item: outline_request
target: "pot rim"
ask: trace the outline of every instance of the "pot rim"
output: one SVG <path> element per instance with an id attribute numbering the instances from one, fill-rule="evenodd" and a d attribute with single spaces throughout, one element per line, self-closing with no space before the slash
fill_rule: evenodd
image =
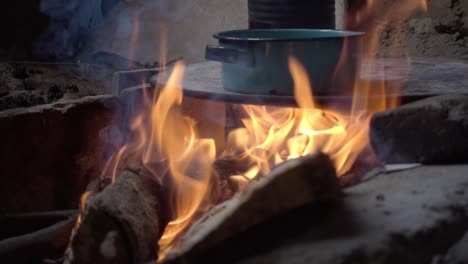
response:
<path id="1" fill-rule="evenodd" d="M 364 32 L 322 29 L 298 29 L 251 29 L 231 30 L 227 31 L 219 32 L 213 35 L 213 37 L 219 40 L 237 41 L 258 42 L 280 42 L 303 41 L 319 40 L 332 39 L 340 39 L 352 37 L 359 37 L 364 35 Z M 248 36 L 251 32 L 251 34 L 259 33 L 280 34 L 278 35 L 284 34 L 284 37 L 270 37 Z M 287 33 L 299 33 L 310 34 L 310 36 L 287 36 Z M 248 34 L 245 36 L 238 36 L 241 34 Z"/>

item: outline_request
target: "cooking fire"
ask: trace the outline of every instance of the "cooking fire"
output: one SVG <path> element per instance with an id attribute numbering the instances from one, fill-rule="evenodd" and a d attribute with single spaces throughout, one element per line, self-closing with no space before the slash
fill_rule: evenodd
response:
<path id="1" fill-rule="evenodd" d="M 50 18 L 32 53 L 55 62 L 6 62 L 5 79 L 9 86 L 21 83 L 35 100 L 24 109 L 0 111 L 0 127 L 12 137 L 5 136 L 11 155 L 0 155 L 0 160 L 25 160 L 17 170 L 25 175 L 6 182 L 12 186 L 23 185 L 27 192 L 38 182 L 48 188 L 54 200 L 42 212 L 20 208 L 22 197 L 15 208 L 2 211 L 0 222 L 11 229 L 0 237 L 0 257 L 13 263 L 468 263 L 464 248 L 468 247 L 468 63 L 459 58 L 424 57 L 417 49 L 431 49 L 431 34 L 453 34 L 457 45 L 468 43 L 464 24 L 435 25 L 435 15 L 448 8 L 460 17 L 468 15 L 468 1 L 456 1 L 450 7 L 424 0 L 328 0 L 317 3 L 303 0 L 247 0 L 249 29 L 225 30 L 226 28 L 243 28 L 213 16 L 201 27 L 216 39 L 201 38 L 202 49 L 180 43 L 196 22 L 185 21 L 191 12 L 207 12 L 192 19 L 235 8 L 239 4 L 227 1 L 210 12 L 199 0 L 189 4 L 162 0 L 120 0 L 78 1 L 70 5 L 41 0 L 40 12 Z M 29 154 L 8 140 L 22 134 L 13 129 L 40 123 L 35 141 L 47 147 L 31 145 Z M 59 164 L 54 173 L 74 171 L 64 179 L 34 181 L 32 185 L 15 183 L 33 170 L 48 176 L 47 170 Z M 29 88 L 50 76 L 57 83 L 46 92 Z M 104 94 L 87 95 L 84 88 L 97 80 Z M 204 52 L 205 62 L 195 63 L 190 51 L 197 49 L 196 57 Z M 41 105 L 39 98 L 47 93 L 47 105 Z M 21 206 L 34 209 L 34 199 Z M 35 196 L 47 201 L 48 191 Z M 157 62 L 145 63 L 157 53 Z"/>

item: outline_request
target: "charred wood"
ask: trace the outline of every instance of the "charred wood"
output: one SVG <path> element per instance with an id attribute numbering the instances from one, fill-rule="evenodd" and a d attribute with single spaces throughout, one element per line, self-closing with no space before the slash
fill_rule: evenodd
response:
<path id="1" fill-rule="evenodd" d="M 372 145 L 379 159 L 387 163 L 418 163 L 431 164 L 464 163 L 468 162 L 468 96 L 455 94 L 435 97 L 423 100 L 391 110 L 374 115 L 371 122 L 370 137 Z"/>
<path id="2" fill-rule="evenodd" d="M 125 170 L 115 182 L 100 193 L 91 196 L 86 203 L 85 209 L 81 216 L 81 223 L 72 238 L 71 246 L 66 255 L 66 263 L 143 263 L 157 258 L 158 242 L 169 220 L 167 204 L 160 183 L 153 177 L 141 170 Z"/>
<path id="3" fill-rule="evenodd" d="M 310 156 L 288 161 L 273 169 L 270 174 L 248 185 L 246 189 L 229 200 L 215 207 L 190 228 L 182 239 L 181 246 L 177 251 L 172 252 L 164 262 L 168 263 L 190 263 L 191 258 L 202 254 L 211 248 L 254 226 L 293 209 L 306 205 L 323 201 L 332 200 L 338 197 L 340 193 L 340 188 L 333 163 L 325 154 L 317 153 Z"/>
<path id="4" fill-rule="evenodd" d="M 46 228 L 53 225 L 57 223 L 68 219 L 78 214 L 78 210 L 66 210 L 64 211 L 36 212 L 35 213 L 9 214 L 0 216 L 0 226 L 2 226 L 2 230 L 0 233 L 0 239 L 9 238 L 33 232 L 40 229 Z"/>
<path id="5" fill-rule="evenodd" d="M 78 217 L 75 216 L 67 220 L 62 221 L 44 229 L 32 233 L 0 241 L 0 263 L 37 263 L 38 260 L 55 256 L 61 256 L 69 242 L 70 235 Z"/>
<path id="6" fill-rule="evenodd" d="M 432 264 L 459 264 L 468 263 L 468 250 L 467 252 L 468 244 L 468 232 L 467 232 L 462 239 L 455 244 L 447 253 L 445 256 L 438 256 L 433 259 Z"/>
<path id="7" fill-rule="evenodd" d="M 55 211 L 5 215 L 0 218 L 0 226 L 5 230 L 1 232 L 2 236 L 8 236 L 8 238 L 0 241 L 0 262 L 11 263 L 36 263 L 41 260 L 55 258 L 62 258 L 65 250 L 69 243 L 73 228 L 76 224 L 79 212 L 78 210 L 67 210 L 65 211 Z M 105 179 L 91 181 L 86 188 L 86 191 L 93 192 L 101 191 L 104 186 Z"/>

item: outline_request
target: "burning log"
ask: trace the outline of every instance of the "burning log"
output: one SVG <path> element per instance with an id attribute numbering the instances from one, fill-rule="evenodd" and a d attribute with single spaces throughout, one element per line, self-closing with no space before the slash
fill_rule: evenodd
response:
<path id="1" fill-rule="evenodd" d="M 157 258 L 158 242 L 169 220 L 167 204 L 160 183 L 143 170 L 134 171 L 126 170 L 116 181 L 102 192 L 90 197 L 81 216 L 81 222 L 78 229 L 72 237 L 71 247 L 67 253 L 67 263 L 143 263 Z"/>
<path id="2" fill-rule="evenodd" d="M 239 233 L 282 213 L 308 204 L 335 198 L 341 193 L 334 165 L 327 155 L 320 153 L 316 154 L 285 162 L 272 170 L 270 174 L 249 185 L 232 199 L 220 204 L 214 208 L 190 228 L 182 239 L 180 248 L 169 255 L 166 261 L 168 263 L 190 262 L 190 258 L 201 254 L 207 250 Z"/>
<path id="3" fill-rule="evenodd" d="M 427 99 L 403 106 L 399 108 L 376 114 L 372 119 L 371 124 L 370 136 L 372 145 L 379 159 L 388 163 L 424 163 L 428 164 L 441 163 L 463 163 L 468 161 L 468 96 L 462 95 L 447 95 Z"/>

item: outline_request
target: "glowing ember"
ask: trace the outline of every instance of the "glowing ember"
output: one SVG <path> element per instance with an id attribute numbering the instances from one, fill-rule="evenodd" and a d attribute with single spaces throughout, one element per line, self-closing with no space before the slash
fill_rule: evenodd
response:
<path id="1" fill-rule="evenodd" d="M 346 173 L 354 164 L 358 156 L 368 144 L 368 122 L 373 113 L 395 106 L 396 102 L 385 99 L 385 82 L 366 82 L 346 83 L 349 73 L 346 68 L 350 46 L 345 45 L 336 73 L 336 81 L 346 85 L 355 92 L 352 106 L 346 111 L 340 111 L 320 108 L 314 100 L 312 92 L 313 80 L 309 80 L 305 70 L 296 58 L 290 58 L 289 65 L 295 84 L 295 97 L 300 108 L 286 108 L 242 105 L 247 117 L 242 119 L 244 127 L 232 131 L 228 136 L 226 151 L 220 155 L 224 160 L 234 156 L 249 165 L 247 169 L 238 175 L 231 175 L 230 179 L 240 190 L 257 177 L 267 175 L 271 167 L 286 160 L 310 154 L 319 149 L 330 155 L 334 162 L 339 175 Z M 212 206 L 210 198 L 211 188 L 216 180 L 213 167 L 216 158 L 216 148 L 214 139 L 200 138 L 196 128 L 196 121 L 185 115 L 181 108 L 183 98 L 180 86 L 184 73 L 184 64 L 177 63 L 167 84 L 163 87 L 158 87 L 152 99 L 149 91 L 144 91 L 141 105 L 130 124 L 132 136 L 106 164 L 103 175 L 110 175 L 115 180 L 126 166 L 137 163 L 147 168 L 170 192 L 170 205 L 172 212 L 172 219 L 159 242 L 161 259 L 178 244 L 178 239 L 198 214 L 207 210 Z M 425 10 L 427 3 L 423 0 L 398 0 L 393 2 L 391 7 L 384 6 L 382 1 L 368 1 L 367 5 L 349 18 L 348 25 L 350 29 L 364 31 L 368 33 L 363 42 L 363 52 L 367 59 L 374 56 L 377 49 L 379 37 L 386 24 L 406 17 L 418 10 Z M 168 168 L 168 172 L 158 169 L 162 164 Z M 166 46 L 164 42 L 161 46 L 163 56 Z M 375 18 L 379 18 L 379 23 L 374 23 Z M 370 100 L 373 96 L 378 100 Z"/>

